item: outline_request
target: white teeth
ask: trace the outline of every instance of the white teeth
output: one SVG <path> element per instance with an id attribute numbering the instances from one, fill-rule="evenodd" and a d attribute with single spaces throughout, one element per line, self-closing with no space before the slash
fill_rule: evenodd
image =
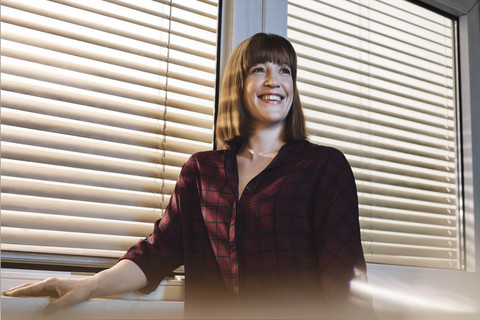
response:
<path id="1" fill-rule="evenodd" d="M 261 97 L 263 98 L 261 99 L 265 100 L 269 100 L 280 101 L 282 98 L 280 96 L 274 95 L 265 95 Z"/>

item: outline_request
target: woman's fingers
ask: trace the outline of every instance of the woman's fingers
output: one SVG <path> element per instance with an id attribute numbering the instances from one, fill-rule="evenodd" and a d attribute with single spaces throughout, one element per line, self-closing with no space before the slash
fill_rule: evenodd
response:
<path id="1" fill-rule="evenodd" d="M 15 297 L 22 296 L 44 296 L 49 295 L 46 289 L 46 285 L 42 282 L 38 283 L 30 283 L 15 287 L 10 289 L 3 293 L 4 295 L 9 296 Z"/>
<path id="2" fill-rule="evenodd" d="M 18 286 L 10 289 L 3 293 L 4 295 L 9 296 L 15 297 L 22 296 L 45 296 L 58 297 L 69 291 L 73 287 L 73 283 L 69 280 L 65 281 L 64 279 L 48 278 L 48 279 L 35 283 L 29 283 Z"/>
<path id="3" fill-rule="evenodd" d="M 11 288 L 1 294 L 6 295 L 8 296 L 11 295 L 16 292 L 17 292 L 17 290 L 27 287 L 32 285 L 32 283 L 28 283 L 24 284 Z"/>
<path id="4" fill-rule="evenodd" d="M 50 314 L 64 308 L 68 307 L 86 300 L 88 300 L 90 291 L 84 282 L 77 280 L 54 278 L 49 278 L 41 282 L 24 284 L 10 289 L 3 293 L 4 295 L 13 297 L 26 296 L 36 297 L 41 296 L 49 296 L 55 298 L 50 300 L 50 302 L 43 311 L 46 314 Z"/>

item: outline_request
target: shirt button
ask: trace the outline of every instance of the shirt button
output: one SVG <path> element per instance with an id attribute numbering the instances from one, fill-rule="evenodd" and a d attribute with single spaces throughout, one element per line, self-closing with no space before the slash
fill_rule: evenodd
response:
<path id="1" fill-rule="evenodd" d="M 250 191 L 251 189 L 251 187 L 247 185 L 245 188 L 246 191 Z"/>

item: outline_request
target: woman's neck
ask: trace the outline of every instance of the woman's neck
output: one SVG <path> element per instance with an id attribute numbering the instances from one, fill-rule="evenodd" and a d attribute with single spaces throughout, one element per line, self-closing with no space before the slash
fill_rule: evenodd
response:
<path id="1" fill-rule="evenodd" d="M 241 150 L 239 154 L 243 156 L 253 160 L 257 158 L 262 157 L 273 158 L 277 154 L 280 149 L 285 143 L 280 136 L 281 130 L 275 129 L 264 129 L 262 130 L 256 129 L 250 137 L 245 147 Z"/>

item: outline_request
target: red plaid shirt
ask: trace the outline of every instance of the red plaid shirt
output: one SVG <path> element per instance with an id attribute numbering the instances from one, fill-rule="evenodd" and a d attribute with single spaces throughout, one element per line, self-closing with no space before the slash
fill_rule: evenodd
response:
<path id="1" fill-rule="evenodd" d="M 364 272 L 365 266 L 360 239 L 357 192 L 352 171 L 343 154 L 334 148 L 319 146 L 306 141 L 286 143 L 266 169 L 248 183 L 241 198 L 238 200 L 238 174 L 235 150 L 208 151 L 195 154 L 184 165 L 164 217 L 156 223 L 152 234 L 132 247 L 123 258 L 131 259 L 144 271 L 149 284 L 145 291 L 154 290 L 162 279 L 176 268 L 185 264 L 185 283 L 186 307 L 196 301 L 208 301 L 218 305 L 222 302 L 245 301 L 260 301 L 311 297 L 315 301 L 327 301 L 345 298 L 349 293 L 349 284 L 354 276 L 354 267 Z"/>

